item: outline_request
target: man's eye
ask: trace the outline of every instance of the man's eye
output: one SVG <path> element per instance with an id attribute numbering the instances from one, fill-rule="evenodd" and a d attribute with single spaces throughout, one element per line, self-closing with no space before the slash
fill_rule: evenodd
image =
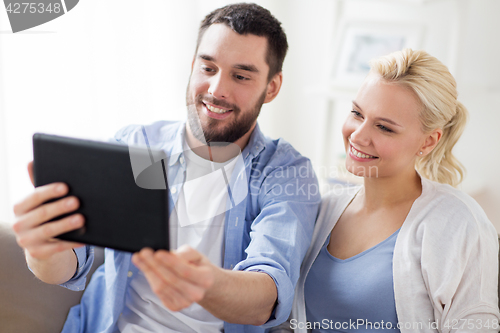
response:
<path id="1" fill-rule="evenodd" d="M 213 72 L 214 70 L 212 68 L 204 66 L 201 67 L 202 71 L 209 72 Z"/>
<path id="2" fill-rule="evenodd" d="M 249 79 L 245 77 L 240 75 L 235 75 L 234 77 L 238 80 L 247 80 Z"/>

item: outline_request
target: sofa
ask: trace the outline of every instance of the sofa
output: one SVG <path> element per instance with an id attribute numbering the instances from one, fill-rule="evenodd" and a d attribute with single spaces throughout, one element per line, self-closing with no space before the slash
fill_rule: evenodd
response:
<path id="1" fill-rule="evenodd" d="M 37 279 L 27 268 L 23 251 L 17 244 L 10 225 L 0 221 L 0 333 L 56 333 L 61 331 L 70 308 L 74 305 L 78 304 L 83 292 L 74 292 L 58 286 L 45 284 Z M 94 272 L 97 267 L 103 263 L 104 251 L 100 248 L 95 249 L 95 258 L 90 275 Z"/>
<path id="2" fill-rule="evenodd" d="M 10 225 L 0 221 L 0 333 L 56 333 L 61 331 L 70 308 L 79 303 L 83 292 L 71 291 L 61 287 L 44 283 L 37 279 L 28 269 L 24 257 L 23 251 L 17 244 Z M 91 272 L 92 274 L 97 267 L 103 263 L 104 251 L 98 247 L 95 252 L 95 260 Z"/>

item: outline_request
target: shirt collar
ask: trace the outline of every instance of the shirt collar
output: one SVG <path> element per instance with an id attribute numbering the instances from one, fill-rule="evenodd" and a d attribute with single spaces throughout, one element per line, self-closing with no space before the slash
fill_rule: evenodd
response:
<path id="1" fill-rule="evenodd" d="M 243 158 L 245 159 L 251 154 L 254 156 L 258 156 L 265 148 L 265 138 L 262 132 L 261 132 L 259 124 L 257 123 L 253 131 L 247 144 L 242 153 Z"/>
<path id="2" fill-rule="evenodd" d="M 186 122 L 183 122 L 182 124 L 177 131 L 176 135 L 175 136 L 174 142 L 170 155 L 168 164 L 171 166 L 175 164 L 183 154 L 183 143 L 185 139 L 186 127 Z"/>

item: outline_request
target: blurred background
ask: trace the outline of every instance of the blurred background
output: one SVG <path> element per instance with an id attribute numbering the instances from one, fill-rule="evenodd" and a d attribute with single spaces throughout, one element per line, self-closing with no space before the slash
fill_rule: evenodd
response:
<path id="1" fill-rule="evenodd" d="M 470 121 L 464 134 L 454 150 L 467 169 L 467 176 L 461 188 L 477 200 L 500 232 L 500 134 L 500 68 L 498 64 L 500 51 L 500 0 L 259 0 L 255 2 L 269 9 L 282 23 L 288 37 L 289 51 L 284 66 L 284 84 L 276 100 L 263 107 L 259 120 L 263 132 L 273 138 L 282 137 L 311 159 L 325 191 L 334 179 L 348 178 L 341 166 L 344 155 L 340 128 L 366 72 L 368 59 L 405 47 L 424 49 L 445 63 L 457 80 L 460 100 L 469 108 Z M 81 0 L 73 10 L 55 20 L 23 32 L 12 34 L 5 8 L 0 6 L 0 220 L 13 221 L 12 206 L 33 190 L 26 171 L 26 165 L 32 158 L 32 133 L 41 132 L 93 139 L 108 139 L 120 128 L 131 123 L 144 124 L 163 119 L 185 119 L 185 94 L 199 23 L 211 10 L 235 1 L 197 0 Z"/>

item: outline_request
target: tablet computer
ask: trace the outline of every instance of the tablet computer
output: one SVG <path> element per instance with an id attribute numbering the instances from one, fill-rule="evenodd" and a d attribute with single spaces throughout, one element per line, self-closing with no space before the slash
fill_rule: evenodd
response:
<path id="1" fill-rule="evenodd" d="M 92 141 L 37 133 L 33 137 L 34 169 L 35 187 L 55 182 L 65 182 L 69 188 L 69 195 L 76 196 L 80 202 L 80 207 L 76 212 L 84 215 L 85 223 L 83 228 L 59 235 L 60 239 L 111 248 L 135 253 L 146 246 L 155 250 L 162 249 L 169 250 L 168 219 L 168 202 L 169 198 L 165 157 L 163 152 L 146 147 L 135 147 L 112 143 Z M 66 214 L 53 220 L 62 218 L 70 214 Z"/>

